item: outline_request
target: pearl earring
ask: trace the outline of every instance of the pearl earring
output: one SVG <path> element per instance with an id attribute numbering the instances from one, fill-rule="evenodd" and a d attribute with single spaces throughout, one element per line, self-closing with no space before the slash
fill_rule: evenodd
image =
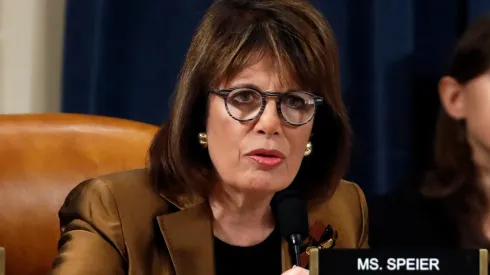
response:
<path id="1" fill-rule="evenodd" d="M 312 152 L 313 148 L 312 147 L 312 143 L 310 142 L 309 141 L 306 145 L 306 150 L 305 148 L 304 156 L 309 156 Z"/>

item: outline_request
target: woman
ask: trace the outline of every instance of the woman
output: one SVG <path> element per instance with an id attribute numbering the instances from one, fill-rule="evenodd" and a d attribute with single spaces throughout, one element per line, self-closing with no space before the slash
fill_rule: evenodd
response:
<path id="1" fill-rule="evenodd" d="M 435 170 L 431 172 L 419 190 L 413 194 L 370 202 L 370 246 L 374 248 L 383 247 L 412 247 L 467 248 L 490 248 L 490 213 L 489 209 L 490 189 L 490 46 L 490 14 L 476 21 L 468 28 L 458 43 L 453 56 L 448 75 L 443 77 L 439 83 L 439 94 L 443 109 L 437 125 L 435 144 Z"/>
<path id="2" fill-rule="evenodd" d="M 87 181 L 73 190 L 60 211 L 62 235 L 59 245 L 59 253 L 53 264 L 53 274 L 249 274 L 308 274 L 307 269 L 292 267 L 287 248 L 279 235 L 270 204 L 275 193 L 288 187 L 296 189 L 309 204 L 309 219 L 331 226 L 338 231 L 337 247 L 357 248 L 367 246 L 366 202 L 358 186 L 341 180 L 349 154 L 349 124 L 340 94 L 337 50 L 331 29 L 321 14 L 305 1 L 291 0 L 265 0 L 245 1 L 222 0 L 214 3 L 209 9 L 191 43 L 177 87 L 170 118 L 156 136 L 150 151 L 151 165 L 148 176 L 146 170 L 125 172 Z"/>

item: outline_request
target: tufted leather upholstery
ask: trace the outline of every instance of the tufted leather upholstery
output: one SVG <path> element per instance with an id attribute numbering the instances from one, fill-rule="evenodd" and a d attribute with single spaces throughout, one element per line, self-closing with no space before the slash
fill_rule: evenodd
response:
<path id="1" fill-rule="evenodd" d="M 15 275 L 48 274 L 54 257 L 57 251 L 57 242 L 60 234 L 57 213 L 67 194 L 78 183 L 86 179 L 113 172 L 145 167 L 147 150 L 153 136 L 157 130 L 156 126 L 120 119 L 87 115 L 65 114 L 31 114 L 29 115 L 0 115 L 0 247 L 5 247 L 6 265 L 6 275 Z"/>

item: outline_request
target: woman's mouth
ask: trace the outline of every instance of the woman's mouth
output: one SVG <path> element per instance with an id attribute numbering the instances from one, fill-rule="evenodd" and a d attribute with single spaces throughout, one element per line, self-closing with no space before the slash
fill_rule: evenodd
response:
<path id="1" fill-rule="evenodd" d="M 250 152 L 246 156 L 263 167 L 268 168 L 273 168 L 278 166 L 283 162 L 285 157 L 284 156 L 281 152 L 275 150 L 271 150 L 259 149 L 260 150 L 255 150 Z"/>

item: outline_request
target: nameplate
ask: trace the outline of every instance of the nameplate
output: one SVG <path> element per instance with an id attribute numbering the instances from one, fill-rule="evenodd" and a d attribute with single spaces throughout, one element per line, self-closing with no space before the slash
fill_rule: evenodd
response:
<path id="1" fill-rule="evenodd" d="M 486 249 L 448 250 L 432 250 L 428 249 L 406 250 L 353 249 L 319 249 L 315 248 L 310 251 L 310 262 L 309 267 L 311 275 L 343 275 L 347 274 L 351 275 L 362 274 L 384 275 L 393 274 L 399 275 L 404 274 L 429 274 L 452 275 L 488 275 L 488 252 Z"/>

